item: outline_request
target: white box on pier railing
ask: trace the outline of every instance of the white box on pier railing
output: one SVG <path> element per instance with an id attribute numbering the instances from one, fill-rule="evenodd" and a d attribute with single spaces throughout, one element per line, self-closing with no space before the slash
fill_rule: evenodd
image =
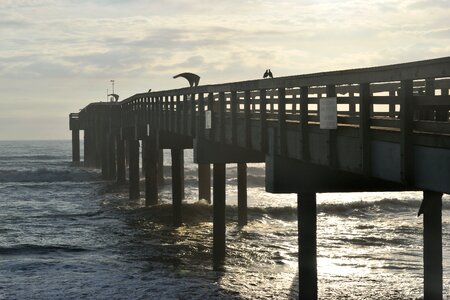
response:
<path id="1" fill-rule="evenodd" d="M 212 112 L 210 110 L 206 110 L 208 111 L 205 111 L 205 129 L 211 129 L 212 127 Z"/>
<path id="2" fill-rule="evenodd" d="M 337 129 L 337 98 L 335 97 L 328 97 L 326 98 L 321 98 L 319 101 L 319 109 L 320 125 L 320 129 Z"/>

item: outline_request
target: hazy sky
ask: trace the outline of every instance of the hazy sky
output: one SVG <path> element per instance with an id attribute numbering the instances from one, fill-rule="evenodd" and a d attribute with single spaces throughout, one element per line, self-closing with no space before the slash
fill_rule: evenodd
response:
<path id="1" fill-rule="evenodd" d="M 285 0 L 272 1 L 260 0 L 190 0 L 0 0 L 0 139 L 54 139 L 69 138 L 68 113 L 77 111 L 89 103 L 106 99 L 106 88 L 111 89 L 110 79 L 115 79 L 115 89 L 122 99 L 139 92 L 183 87 L 187 83 L 182 79 L 172 79 L 172 75 L 186 71 L 198 73 L 201 77 L 200 85 L 260 78 L 266 68 L 271 68 L 275 76 L 291 75 L 387 64 L 450 56 L 450 0 L 405 0 L 401 1 L 379 0 Z"/>

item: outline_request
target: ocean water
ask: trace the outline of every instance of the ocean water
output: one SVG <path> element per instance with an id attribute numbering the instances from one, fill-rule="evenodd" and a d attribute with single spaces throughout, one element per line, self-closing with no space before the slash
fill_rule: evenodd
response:
<path id="1" fill-rule="evenodd" d="M 212 207 L 197 199 L 196 167 L 192 162 L 192 151 L 185 151 L 186 200 L 183 209 L 184 225 L 178 229 L 171 226 L 170 152 L 165 153 L 165 166 L 166 185 L 160 189 L 160 205 L 145 209 L 143 200 L 128 201 L 126 186 L 118 186 L 100 179 L 100 171 L 71 166 L 71 141 L 0 141 L 0 299 L 295 299 L 298 295 L 296 194 L 269 194 L 264 191 L 264 164 L 249 164 L 248 179 L 249 224 L 241 229 L 237 224 L 237 210 L 236 165 L 227 165 L 227 256 L 225 270 L 217 271 L 212 270 Z M 318 194 L 318 263 L 319 297 L 323 299 L 420 299 L 423 293 L 422 232 L 422 218 L 416 217 L 422 195 L 418 192 L 399 193 Z M 450 197 L 445 194 L 443 204 L 444 298 L 450 298 Z"/>

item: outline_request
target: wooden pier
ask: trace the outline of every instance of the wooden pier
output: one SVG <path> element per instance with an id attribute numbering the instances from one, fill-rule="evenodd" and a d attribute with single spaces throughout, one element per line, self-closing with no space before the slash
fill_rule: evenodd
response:
<path id="1" fill-rule="evenodd" d="M 145 205 L 158 204 L 158 178 L 162 168 L 160 157 L 161 149 L 170 149 L 172 161 L 173 226 L 182 226 L 181 204 L 184 194 L 183 149 L 194 149 L 194 162 L 199 164 L 199 196 L 211 202 L 211 163 L 213 178 L 213 262 L 216 267 L 224 263 L 226 251 L 225 212 L 226 197 L 225 182 L 225 165 L 231 163 L 238 164 L 238 198 L 239 224 L 243 226 L 247 223 L 246 164 L 252 162 L 266 162 L 266 190 L 273 193 L 297 193 L 299 226 L 299 299 L 317 299 L 316 218 L 316 193 L 377 191 L 423 190 L 423 202 L 420 212 L 424 219 L 424 299 L 442 299 L 442 193 L 450 193 L 450 126 L 449 117 L 450 57 L 387 66 L 265 79 L 136 94 L 120 102 L 98 102 L 89 104 L 78 113 L 69 114 L 73 140 L 73 162 L 80 163 L 79 129 L 84 131 L 84 166 L 101 168 L 103 178 L 124 183 L 128 172 L 129 198 L 139 198 L 139 140 L 143 146 L 143 166 L 145 177 Z M 320 102 L 322 98 L 337 100 L 337 129 L 320 129 Z"/>

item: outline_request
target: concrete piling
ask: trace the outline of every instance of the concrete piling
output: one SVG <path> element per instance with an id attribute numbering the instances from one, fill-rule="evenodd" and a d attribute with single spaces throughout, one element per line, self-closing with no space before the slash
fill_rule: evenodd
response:
<path id="1" fill-rule="evenodd" d="M 154 205 L 158 204 L 158 157 L 159 151 L 158 134 L 154 133 L 144 139 L 146 153 L 145 154 L 146 161 L 144 162 L 145 172 L 145 202 L 146 206 Z"/>
<path id="2" fill-rule="evenodd" d="M 204 199 L 209 203 L 211 203 L 211 177 L 210 164 L 198 164 L 198 183 L 199 195 L 199 199 Z"/>
<path id="3" fill-rule="evenodd" d="M 247 164 L 245 163 L 238 163 L 237 166 L 238 194 L 238 224 L 239 226 L 243 226 L 247 225 Z"/>
<path id="4" fill-rule="evenodd" d="M 117 167 L 116 176 L 116 181 L 118 184 L 122 184 L 126 182 L 126 178 L 125 157 L 125 151 L 124 140 L 119 137 L 117 137 L 116 150 L 116 169 Z"/>
<path id="5" fill-rule="evenodd" d="M 317 291 L 317 264 L 316 219 L 316 194 L 308 192 L 309 193 L 298 193 L 297 199 L 298 211 L 298 236 L 299 250 L 298 254 L 299 284 L 299 299 L 309 299 L 313 300 L 318 298 Z"/>
<path id="6" fill-rule="evenodd" d="M 129 162 L 129 199 L 137 199 L 140 197 L 139 178 L 139 140 L 128 140 Z"/>
<path id="7" fill-rule="evenodd" d="M 176 228 L 182 225 L 182 216 L 181 212 L 182 202 L 182 190 L 183 186 L 182 181 L 183 175 L 182 169 L 184 168 L 183 163 L 183 149 L 171 149 L 171 155 L 172 163 L 171 167 L 172 177 L 172 186 L 173 208 L 173 223 Z"/>
<path id="8" fill-rule="evenodd" d="M 438 299 L 442 299 L 443 282 L 442 277 L 443 273 L 442 258 L 442 193 L 427 191 L 423 191 L 423 202 L 419 214 L 423 212 L 423 229 L 424 247 L 423 251 L 424 271 L 424 300 Z"/>
<path id="9" fill-rule="evenodd" d="M 213 264 L 215 269 L 220 269 L 224 262 L 225 258 L 225 239 L 226 233 L 225 212 L 226 192 L 225 185 L 226 181 L 225 174 L 225 163 L 218 163 L 213 165 Z"/>

